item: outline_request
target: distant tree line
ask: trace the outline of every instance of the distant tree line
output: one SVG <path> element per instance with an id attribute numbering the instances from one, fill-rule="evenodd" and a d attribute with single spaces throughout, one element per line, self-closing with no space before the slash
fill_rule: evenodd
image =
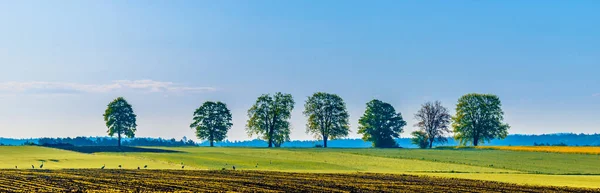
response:
<path id="1" fill-rule="evenodd" d="M 534 135 L 512 134 L 503 139 L 493 139 L 487 145 L 510 146 L 530 146 L 534 145 L 543 146 L 558 146 L 562 145 L 571 146 L 600 146 L 600 134 L 585 134 L 563 133 L 558 133 L 554 134 L 544 134 Z M 336 139 L 328 142 L 328 146 L 334 147 L 361 148 L 372 147 L 372 143 L 359 139 Z M 213 146 L 258 147 L 263 147 L 267 146 L 267 142 L 260 139 L 235 141 L 224 140 L 220 142 L 215 142 Z M 323 144 L 323 140 L 291 140 L 280 147 L 315 147 Z M 4 138 L 0 138 L 0 144 L 13 146 L 18 145 L 35 144 L 37 146 L 39 138 L 22 139 Z M 419 147 L 412 143 L 413 139 L 409 138 L 398 138 L 394 140 L 400 147 Z M 455 146 L 461 143 L 452 137 L 446 137 L 447 142 L 443 145 Z M 151 141 L 155 140 L 172 142 L 177 141 L 180 145 L 182 140 L 154 138 L 142 138 Z M 116 138 L 112 138 L 112 140 L 101 143 L 94 143 L 102 146 L 116 145 Z M 144 146 L 164 146 L 163 143 L 144 143 Z M 95 142 L 100 138 L 106 139 L 110 137 L 83 137 Z M 211 146 L 207 140 L 196 144 L 199 146 Z M 136 139 L 125 139 L 123 142 L 124 145 L 129 145 L 129 141 Z M 194 142 L 184 138 L 184 141 L 188 141 L 187 145 Z M 429 143 L 425 143 L 427 148 Z"/>
<path id="2" fill-rule="evenodd" d="M 118 139 L 112 138 L 98 138 L 82 137 L 78 137 L 72 138 L 69 137 L 65 138 L 40 138 L 37 143 L 38 145 L 47 146 L 107 146 L 111 146 L 118 143 Z M 134 139 L 126 140 L 122 141 L 122 145 L 129 146 L 168 146 L 172 147 L 179 146 L 196 146 L 196 143 L 192 139 L 187 140 L 185 139 L 177 140 L 173 138 L 172 139 L 152 138 L 132 138 Z"/>
<path id="3" fill-rule="evenodd" d="M 538 143 L 534 142 L 533 146 L 569 146 L 563 142 L 553 144 L 547 143 Z"/>
<path id="4" fill-rule="evenodd" d="M 503 114 L 500 100 L 496 95 L 471 93 L 459 98 L 455 115 L 451 116 L 446 108 L 439 101 L 431 102 L 426 102 L 414 116 L 420 129 L 412 133 L 413 137 L 412 142 L 422 148 L 432 148 L 435 143 L 446 143 L 451 127 L 455 139 L 459 141 L 461 145 L 470 145 L 477 146 L 497 138 L 502 139 L 508 135 L 509 125 L 503 122 Z M 291 94 L 278 92 L 274 94 L 264 94 L 258 97 L 255 103 L 248 111 L 248 119 L 246 125 L 246 132 L 250 137 L 255 136 L 266 141 L 268 147 L 279 147 L 284 143 L 290 141 L 291 125 L 289 121 L 295 102 Z M 317 92 L 306 99 L 303 114 L 307 117 L 306 134 L 313 134 L 315 138 L 322 141 L 322 147 L 328 147 L 328 141 L 347 137 L 350 132 L 349 114 L 345 103 L 341 97 L 335 94 L 321 92 Z M 396 140 L 404 130 L 406 124 L 401 113 L 396 111 L 391 104 L 374 98 L 366 104 L 366 110 L 359 120 L 358 133 L 363 135 L 362 140 L 371 142 L 373 147 L 385 148 L 390 147 L 398 147 Z M 227 134 L 232 126 L 232 114 L 225 103 L 218 101 L 206 101 L 194 111 L 190 128 L 194 129 L 198 139 L 207 140 L 211 146 L 226 139 Z M 103 115 L 110 136 L 117 136 L 117 143 L 120 147 L 122 137 L 133 138 L 137 129 L 136 116 L 131 105 L 121 96 L 109 103 Z M 91 142 L 72 140 L 78 144 L 85 144 Z"/>

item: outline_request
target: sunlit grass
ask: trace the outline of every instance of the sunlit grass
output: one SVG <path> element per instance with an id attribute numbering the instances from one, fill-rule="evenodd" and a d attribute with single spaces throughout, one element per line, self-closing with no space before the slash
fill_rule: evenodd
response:
<path id="1" fill-rule="evenodd" d="M 118 168 L 118 164 L 122 166 L 122 168 L 135 169 L 139 166 L 147 165 L 151 168 L 158 169 L 174 169 L 178 168 L 178 165 L 170 164 L 133 157 L 129 157 L 118 154 L 106 155 L 108 154 L 86 154 L 50 148 L 31 146 L 0 146 L 0 168 L 14 169 L 16 165 L 19 169 L 31 169 L 32 165 L 38 170 L 43 161 L 44 164 L 43 169 L 55 169 L 78 168 L 99 168 L 106 164 L 106 168 Z"/>
<path id="2" fill-rule="evenodd" d="M 541 152 L 566 153 L 585 154 L 600 154 L 600 147 L 584 147 L 562 146 L 479 146 L 478 149 L 488 149 L 505 150 L 518 151 Z"/>

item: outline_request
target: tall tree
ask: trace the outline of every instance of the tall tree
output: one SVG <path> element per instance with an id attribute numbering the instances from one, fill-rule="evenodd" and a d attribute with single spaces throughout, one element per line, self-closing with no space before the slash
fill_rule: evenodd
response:
<path id="1" fill-rule="evenodd" d="M 204 102 L 202 106 L 195 110 L 194 114 L 193 121 L 190 126 L 193 129 L 195 129 L 197 137 L 202 140 L 210 140 L 210 146 L 213 147 L 215 141 L 221 141 L 225 139 L 228 131 L 232 125 L 232 115 L 230 111 L 225 104 L 221 102 L 216 102 L 208 101 Z"/>
<path id="2" fill-rule="evenodd" d="M 471 93 L 463 96 L 459 98 L 456 110 L 456 115 L 452 117 L 455 136 L 455 139 L 460 140 L 460 145 L 466 145 L 467 143 L 471 143 L 476 146 L 484 142 L 489 141 L 495 138 L 499 138 L 503 139 L 507 136 L 510 125 L 503 123 L 503 117 L 504 113 L 501 108 L 501 104 L 500 99 L 496 95 Z"/>
<path id="3" fill-rule="evenodd" d="M 268 141 L 268 147 L 272 147 L 277 139 L 280 146 L 285 141 L 289 141 L 290 126 L 289 121 L 294 105 L 294 101 L 291 94 L 284 94 L 277 92 L 272 96 L 265 94 L 261 95 L 256 102 L 248 111 L 249 119 L 246 126 L 246 130 L 249 135 L 260 135 L 263 139 Z"/>
<path id="4" fill-rule="evenodd" d="M 337 95 L 323 92 L 318 92 L 307 98 L 305 105 L 304 115 L 308 117 L 306 133 L 312 133 L 319 139 L 323 139 L 323 147 L 327 148 L 327 143 L 329 139 L 334 139 L 347 136 L 349 132 L 349 116 L 343 99 Z"/>
<path id="5" fill-rule="evenodd" d="M 428 143 L 428 147 L 432 148 L 434 142 L 439 143 L 447 143 L 447 138 L 443 135 L 450 132 L 449 125 L 451 120 L 451 116 L 446 108 L 438 101 L 433 102 L 428 102 L 422 105 L 421 109 L 415 114 L 415 118 L 418 122 L 414 125 L 421 129 L 427 135 Z"/>
<path id="6" fill-rule="evenodd" d="M 289 126 L 283 126 L 278 128 L 280 128 L 281 129 L 277 129 L 275 133 L 273 135 L 273 145 L 276 147 L 281 147 L 281 145 L 285 142 L 286 142 L 290 141 L 290 137 L 289 137 L 291 130 Z"/>
<path id="7" fill-rule="evenodd" d="M 108 104 L 108 106 L 103 115 L 105 123 L 108 128 L 108 135 L 113 137 L 116 133 L 118 137 L 118 145 L 120 148 L 121 144 L 122 135 L 131 138 L 135 137 L 136 127 L 137 127 L 136 120 L 136 116 L 133 111 L 132 107 L 123 97 L 119 97 L 114 100 Z"/>
<path id="8" fill-rule="evenodd" d="M 367 103 L 367 107 L 365 113 L 359 120 L 359 134 L 363 134 L 363 140 L 372 142 L 374 147 L 396 147 L 398 146 L 394 138 L 398 138 L 399 134 L 403 132 L 403 128 L 406 124 L 402 117 L 401 113 L 397 113 L 392 105 L 375 99 Z"/>
<path id="9" fill-rule="evenodd" d="M 419 131 L 414 131 L 410 134 L 414 137 L 412 138 L 411 139 L 411 143 L 416 145 L 420 147 L 418 148 L 424 149 L 428 147 L 429 145 L 429 140 L 427 135 L 428 134 L 423 131 L 417 130 Z"/>

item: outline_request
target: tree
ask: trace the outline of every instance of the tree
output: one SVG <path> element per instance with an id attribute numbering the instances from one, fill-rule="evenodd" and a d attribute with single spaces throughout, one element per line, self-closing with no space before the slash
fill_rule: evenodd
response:
<path id="1" fill-rule="evenodd" d="M 460 140 L 460 145 L 466 145 L 467 143 L 471 143 L 476 146 L 484 142 L 489 141 L 495 138 L 499 138 L 503 139 L 507 136 L 510 125 L 503 123 L 503 117 L 504 113 L 501 108 L 501 104 L 500 99 L 496 95 L 471 93 L 463 96 L 459 98 L 456 110 L 456 115 L 452 118 L 453 122 L 452 126 L 454 129 L 455 139 Z"/>
<path id="2" fill-rule="evenodd" d="M 401 113 L 396 113 L 394 107 L 388 103 L 383 102 L 379 100 L 375 99 L 367 103 L 367 107 L 365 113 L 359 120 L 359 134 L 363 134 L 363 140 L 372 142 L 374 147 L 396 147 L 398 146 L 394 138 L 398 138 L 399 134 L 403 132 L 403 128 L 406 124 L 402 117 Z"/>
<path id="3" fill-rule="evenodd" d="M 434 142 L 441 143 L 446 143 L 447 139 L 443 134 L 450 132 L 449 126 L 451 119 L 451 117 L 446 108 L 438 101 L 432 102 L 428 102 L 422 105 L 421 109 L 415 114 L 415 118 L 419 121 L 414 125 L 421 129 L 427 135 L 428 143 L 428 147 L 432 148 Z"/>
<path id="4" fill-rule="evenodd" d="M 273 145 L 276 147 L 281 147 L 281 145 L 285 142 L 291 141 L 289 135 L 291 131 L 289 126 L 285 126 L 287 127 L 280 127 L 280 129 L 276 130 L 276 131 L 273 135 Z"/>
<path id="5" fill-rule="evenodd" d="M 230 111 L 225 104 L 221 102 L 216 102 L 208 101 L 204 102 L 202 106 L 195 110 L 194 114 L 193 121 L 190 126 L 191 128 L 196 130 L 196 135 L 198 139 L 210 141 L 210 146 L 213 147 L 215 141 L 221 141 L 225 139 L 228 131 L 232 125 L 232 115 Z"/>
<path id="6" fill-rule="evenodd" d="M 249 136 L 256 135 L 260 135 L 263 139 L 268 141 L 268 147 L 273 147 L 273 145 L 276 141 L 280 146 L 284 141 L 289 141 L 290 125 L 288 120 L 291 118 L 291 112 L 294 106 L 294 101 L 291 95 L 278 92 L 271 96 L 267 94 L 264 94 L 259 97 L 256 102 L 248 111 L 249 119 L 246 126 L 246 130 Z"/>
<path id="7" fill-rule="evenodd" d="M 305 109 L 303 113 L 308 119 L 306 133 L 310 133 L 314 134 L 316 138 L 323 140 L 323 147 L 327 148 L 327 143 L 329 139 L 335 139 L 347 136 L 349 132 L 349 116 L 344 101 L 338 95 L 321 92 L 317 92 L 308 98 L 305 104 Z"/>
<path id="8" fill-rule="evenodd" d="M 422 131 L 414 131 L 410 134 L 414 137 L 412 138 L 411 139 L 411 143 L 416 145 L 420 147 L 418 148 L 424 149 L 428 147 L 429 145 L 429 140 L 426 132 Z"/>
<path id="9" fill-rule="evenodd" d="M 121 147 L 121 141 L 122 135 L 131 138 L 135 137 L 136 127 L 137 127 L 136 120 L 136 116 L 133 111 L 132 107 L 123 97 L 119 97 L 109 103 L 107 108 L 104 114 L 104 120 L 108 129 L 108 135 L 113 137 L 116 133 L 118 137 L 118 146 Z"/>

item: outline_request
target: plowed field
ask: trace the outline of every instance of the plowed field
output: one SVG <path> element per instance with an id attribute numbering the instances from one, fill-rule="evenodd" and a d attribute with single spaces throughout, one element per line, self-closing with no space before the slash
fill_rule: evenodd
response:
<path id="1" fill-rule="evenodd" d="M 0 192 L 226 192 L 230 191 L 237 192 L 599 192 L 600 190 L 559 187 L 537 187 L 485 181 L 405 175 L 358 173 L 354 174 L 325 174 L 252 171 L 223 171 L 197 170 L 193 171 L 177 170 L 127 170 L 74 169 L 72 170 L 0 170 Z"/>

